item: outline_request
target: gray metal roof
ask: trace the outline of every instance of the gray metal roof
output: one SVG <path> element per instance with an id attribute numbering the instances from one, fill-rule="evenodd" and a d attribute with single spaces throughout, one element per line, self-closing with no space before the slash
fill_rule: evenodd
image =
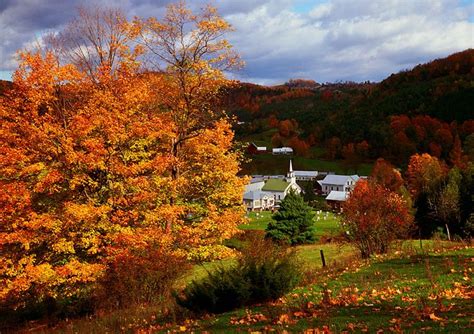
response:
<path id="1" fill-rule="evenodd" d="M 296 176 L 302 176 L 313 177 L 317 177 L 318 175 L 318 171 L 304 171 L 296 170 L 293 172 L 295 175 Z"/>
<path id="2" fill-rule="evenodd" d="M 343 191 L 331 191 L 327 197 L 326 196 L 326 200 L 339 201 L 346 201 L 347 199 L 347 192 Z"/>
<path id="3" fill-rule="evenodd" d="M 359 177 L 356 175 L 352 176 L 344 175 L 327 175 L 320 183 L 320 184 L 339 185 L 344 185 L 347 183 L 348 179 L 352 179 L 353 181 L 357 181 Z"/>
<path id="4" fill-rule="evenodd" d="M 257 190 L 258 191 L 249 191 L 245 193 L 244 192 L 243 198 L 247 200 L 257 200 L 261 199 L 262 195 L 262 192 Z"/>

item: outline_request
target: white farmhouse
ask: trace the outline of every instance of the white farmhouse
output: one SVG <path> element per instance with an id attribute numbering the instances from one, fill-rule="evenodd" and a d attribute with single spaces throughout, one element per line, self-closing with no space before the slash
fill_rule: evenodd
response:
<path id="1" fill-rule="evenodd" d="M 327 175 L 324 179 L 317 182 L 320 184 L 322 193 L 327 195 L 332 191 L 348 192 L 352 191 L 360 177 L 357 175 Z"/>
<path id="2" fill-rule="evenodd" d="M 272 150 L 272 154 L 275 155 L 286 155 L 293 154 L 293 149 L 290 147 L 282 147 L 280 148 L 273 148 Z"/>

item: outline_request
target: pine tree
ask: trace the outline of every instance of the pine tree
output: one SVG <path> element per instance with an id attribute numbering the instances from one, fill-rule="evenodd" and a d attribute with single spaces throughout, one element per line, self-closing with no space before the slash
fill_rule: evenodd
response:
<path id="1" fill-rule="evenodd" d="M 273 216 L 273 221 L 268 226 L 266 230 L 266 237 L 276 241 L 293 245 L 314 242 L 315 240 L 313 229 L 313 219 L 314 215 L 310 207 L 306 204 L 301 196 L 291 191 L 280 204 L 280 208 Z"/>

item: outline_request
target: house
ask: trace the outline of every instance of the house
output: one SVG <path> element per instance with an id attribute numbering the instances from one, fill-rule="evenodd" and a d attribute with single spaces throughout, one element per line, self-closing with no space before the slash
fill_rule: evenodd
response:
<path id="1" fill-rule="evenodd" d="M 285 198 L 288 193 L 292 190 L 297 193 L 301 193 L 302 189 L 296 182 L 296 178 L 292 167 L 292 163 L 290 159 L 289 171 L 286 177 L 268 177 L 268 178 L 260 176 L 258 178 L 254 178 L 255 182 L 252 182 L 246 186 L 244 196 L 244 203 L 248 211 L 270 210 L 276 208 L 281 201 Z"/>
<path id="2" fill-rule="evenodd" d="M 262 154 L 267 152 L 267 148 L 264 143 L 253 142 L 249 144 L 249 145 L 247 148 L 248 153 L 253 154 Z"/>
<path id="3" fill-rule="evenodd" d="M 244 194 L 243 198 L 244 204 L 248 211 L 256 211 L 269 210 L 273 209 L 275 205 L 275 201 L 273 197 L 271 197 L 259 190 L 255 190 L 253 191 L 249 191 Z"/>
<path id="4" fill-rule="evenodd" d="M 349 192 L 343 191 L 338 191 L 334 190 L 329 193 L 329 195 L 325 198 L 327 203 L 333 210 L 338 211 L 342 211 L 341 206 L 342 208 L 342 205 L 347 199 L 349 195 Z"/>
<path id="5" fill-rule="evenodd" d="M 278 205 L 286 196 L 290 191 L 294 191 L 299 194 L 302 190 L 300 186 L 296 182 L 296 178 L 292 166 L 292 162 L 290 159 L 289 166 L 289 171 L 286 178 L 280 179 L 273 178 L 266 181 L 262 189 L 264 192 L 271 196 L 275 199 L 275 205 Z"/>
<path id="6" fill-rule="evenodd" d="M 282 147 L 280 148 L 273 148 L 272 150 L 272 154 L 275 155 L 286 155 L 293 154 L 293 149 L 290 147 Z"/>
<path id="7" fill-rule="evenodd" d="M 360 177 L 357 175 L 326 175 L 325 179 L 318 181 L 318 182 L 321 187 L 321 192 L 326 195 L 333 191 L 350 192 L 354 188 L 356 183 Z"/>
<path id="8" fill-rule="evenodd" d="M 294 173 L 297 181 L 311 181 L 316 179 L 318 175 L 318 171 L 305 171 L 295 170 Z"/>

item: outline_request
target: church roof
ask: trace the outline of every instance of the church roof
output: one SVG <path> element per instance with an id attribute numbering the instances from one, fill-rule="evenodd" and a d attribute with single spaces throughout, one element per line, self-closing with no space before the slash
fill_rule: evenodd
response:
<path id="1" fill-rule="evenodd" d="M 284 180 L 280 179 L 268 179 L 262 189 L 262 191 L 269 191 L 282 192 L 286 190 L 290 184 L 290 183 Z"/>

